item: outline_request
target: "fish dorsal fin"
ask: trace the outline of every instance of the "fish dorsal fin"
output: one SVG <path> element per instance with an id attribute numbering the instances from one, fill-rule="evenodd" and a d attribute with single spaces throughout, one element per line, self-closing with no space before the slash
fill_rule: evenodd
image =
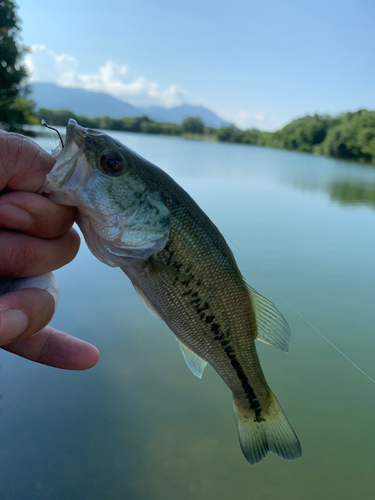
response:
<path id="1" fill-rule="evenodd" d="M 155 309 L 153 306 L 143 293 L 140 288 L 135 285 L 133 285 L 138 295 L 144 304 L 155 317 L 160 320 L 164 320 L 163 319 Z"/>
<path id="2" fill-rule="evenodd" d="M 283 316 L 270 301 L 258 293 L 254 289 L 247 285 L 251 299 L 255 315 L 257 330 L 257 339 L 282 350 L 286 353 L 288 351 L 291 332 L 288 324 Z"/>
<path id="3" fill-rule="evenodd" d="M 202 378 L 203 373 L 206 366 L 208 362 L 205 361 L 178 339 L 176 339 L 178 342 L 182 353 L 186 363 L 189 368 L 194 375 L 199 378 Z"/>

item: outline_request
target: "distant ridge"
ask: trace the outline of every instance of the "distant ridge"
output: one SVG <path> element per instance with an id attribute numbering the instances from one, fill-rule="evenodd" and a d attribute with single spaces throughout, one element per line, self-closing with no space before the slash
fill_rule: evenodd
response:
<path id="1" fill-rule="evenodd" d="M 78 115 L 84 115 L 91 118 L 96 117 L 107 116 L 114 118 L 133 117 L 146 115 L 151 119 L 156 121 L 174 123 L 180 124 L 184 119 L 190 116 L 199 116 L 207 126 L 218 127 L 229 125 L 229 123 L 222 119 L 207 108 L 200 106 L 192 106 L 186 104 L 168 109 L 162 106 L 136 107 L 122 101 L 105 93 L 88 91 L 78 88 L 61 87 L 52 83 L 33 83 L 28 86 L 31 92 L 30 96 L 36 103 L 37 109 L 45 107 L 51 109 L 66 109 L 71 111 Z"/>
<path id="2" fill-rule="evenodd" d="M 218 128 L 222 126 L 228 126 L 230 123 L 224 120 L 207 108 L 200 106 L 193 106 L 184 104 L 179 106 L 168 109 L 161 106 L 152 106 L 145 108 L 141 108 L 150 119 L 157 121 L 175 123 L 180 124 L 186 118 L 190 116 L 197 116 L 201 118 L 205 125 Z"/>

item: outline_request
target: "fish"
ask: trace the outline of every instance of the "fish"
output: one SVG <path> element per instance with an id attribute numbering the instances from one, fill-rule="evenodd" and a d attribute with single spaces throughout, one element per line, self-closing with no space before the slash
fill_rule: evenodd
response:
<path id="1" fill-rule="evenodd" d="M 302 457 L 301 445 L 291 425 L 267 383 L 260 364 L 254 341 L 259 340 L 285 351 L 289 349 L 290 329 L 285 319 L 272 303 L 247 285 L 224 238 L 215 225 L 190 196 L 164 171 L 103 132 L 82 127 L 72 118 L 67 125 L 65 144 L 52 170 L 47 176 L 43 191 L 55 203 L 77 207 L 77 222 L 92 253 L 102 262 L 113 267 L 120 267 L 129 278 L 142 301 L 155 316 L 165 322 L 178 340 L 184 359 L 194 375 L 201 378 L 206 365 L 210 364 L 232 392 L 235 418 L 241 450 L 249 464 L 255 464 L 263 460 L 268 452 L 272 452 L 289 461 Z"/>

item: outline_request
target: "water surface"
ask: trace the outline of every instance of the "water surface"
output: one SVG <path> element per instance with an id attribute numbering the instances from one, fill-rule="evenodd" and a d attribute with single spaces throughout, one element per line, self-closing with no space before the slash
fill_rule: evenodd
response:
<path id="1" fill-rule="evenodd" d="M 188 191 L 228 239 L 247 283 L 274 302 L 286 317 L 293 331 L 289 354 L 258 343 L 258 348 L 265 375 L 300 439 L 303 449 L 303 459 L 289 463 L 270 453 L 262 463 L 252 467 L 245 461 L 239 448 L 232 409 L 231 393 L 210 366 L 200 381 L 186 367 L 172 332 L 145 309 L 125 275 L 98 262 L 83 245 L 75 262 L 57 272 L 62 298 L 52 325 L 98 345 L 102 357 L 97 367 L 85 372 L 69 372 L 41 366 L 1 351 L 0 420 L 0 498 L 16 500 L 53 499 L 206 500 L 265 500 L 277 498 L 283 500 L 374 499 L 375 489 L 375 427 L 375 386 L 343 358 L 298 315 L 253 268 L 252 262 L 283 296 L 321 332 L 375 379 L 374 285 L 375 277 L 375 169 L 368 166 L 272 149 L 115 132 L 111 135 L 166 170 Z M 48 151 L 55 146 L 51 139 L 38 139 Z"/>

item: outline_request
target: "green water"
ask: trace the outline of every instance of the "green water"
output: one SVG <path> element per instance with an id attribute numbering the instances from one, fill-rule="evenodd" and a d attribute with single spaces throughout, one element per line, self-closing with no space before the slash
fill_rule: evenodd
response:
<path id="1" fill-rule="evenodd" d="M 258 345 L 261 363 L 269 383 L 303 444 L 303 459 L 289 463 L 270 453 L 260 465 L 249 466 L 239 448 L 232 409 L 231 393 L 210 366 L 200 381 L 187 368 L 171 331 L 144 308 L 124 273 L 95 261 L 84 245 L 74 263 L 57 272 L 62 298 L 52 325 L 96 344 L 102 353 L 98 366 L 86 372 L 66 372 L 35 364 L 0 351 L 0 498 L 15 500 L 53 499 L 208 500 L 292 500 L 373 499 L 375 495 L 375 386 L 316 333 L 254 270 L 249 259 L 284 297 L 320 331 L 371 376 L 375 378 L 374 286 L 375 278 L 375 169 L 364 165 L 270 149 L 113 132 L 118 139 L 169 172 L 189 192 L 229 240 L 241 270 L 249 284 L 275 303 L 289 322 L 293 334 L 288 355 L 263 344 Z M 53 141 L 40 137 L 39 142 L 47 149 L 54 147 Z"/>

